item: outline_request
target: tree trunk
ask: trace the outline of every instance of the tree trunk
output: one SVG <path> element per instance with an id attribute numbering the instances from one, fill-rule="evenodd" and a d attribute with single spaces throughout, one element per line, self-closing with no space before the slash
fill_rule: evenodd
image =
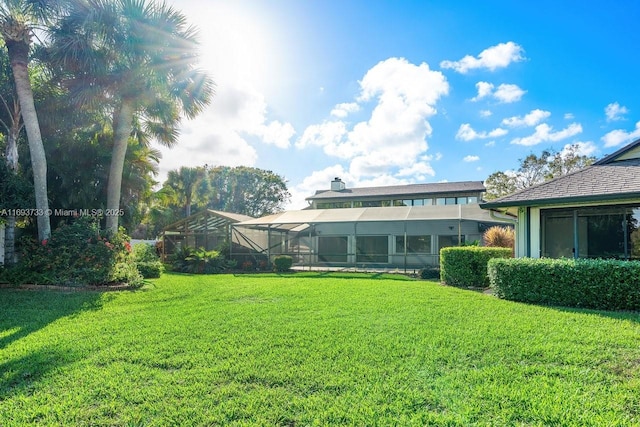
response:
<path id="1" fill-rule="evenodd" d="M 132 123 L 135 110 L 133 102 L 127 99 L 123 99 L 119 109 L 114 120 L 114 138 L 107 190 L 106 221 L 106 229 L 115 234 L 118 230 L 118 225 L 121 191 L 122 178 L 126 153 L 128 146 L 128 141 L 133 128 Z"/>
<path id="2" fill-rule="evenodd" d="M 17 143 L 21 127 L 20 124 L 20 110 L 19 105 L 15 105 L 13 112 L 9 111 L 12 116 L 11 126 L 8 130 L 6 152 L 6 161 L 8 168 L 16 174 L 18 171 L 18 154 Z M 4 264 L 8 266 L 14 265 L 16 261 L 15 250 L 15 237 L 16 217 L 12 215 L 7 217 L 4 231 L 5 235 L 4 246 Z"/>
<path id="3" fill-rule="evenodd" d="M 7 47 L 23 119 L 27 135 L 32 165 L 36 206 L 38 213 L 37 217 L 38 237 L 40 241 L 48 239 L 51 233 L 50 226 L 50 215 L 47 191 L 47 163 L 36 110 L 28 72 L 28 61 L 29 43 L 6 40 Z"/>

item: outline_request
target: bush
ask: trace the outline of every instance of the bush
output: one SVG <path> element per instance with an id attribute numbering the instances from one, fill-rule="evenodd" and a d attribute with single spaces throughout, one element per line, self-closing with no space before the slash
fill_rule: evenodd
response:
<path id="1" fill-rule="evenodd" d="M 132 255 L 136 266 L 138 270 L 144 278 L 159 278 L 163 272 L 164 268 L 157 254 L 155 246 L 147 244 L 138 244 L 133 246 Z"/>
<path id="2" fill-rule="evenodd" d="M 280 272 L 284 272 L 289 271 L 293 263 L 293 259 L 291 256 L 285 255 L 279 255 L 274 258 L 273 263 L 275 271 Z"/>
<path id="3" fill-rule="evenodd" d="M 209 274 L 220 273 L 234 267 L 236 263 L 228 260 L 219 252 L 214 250 L 208 251 L 203 248 L 197 248 L 185 247 L 174 254 L 173 270 L 180 272 L 199 274 Z"/>
<path id="4" fill-rule="evenodd" d="M 489 228 L 484 232 L 483 236 L 483 240 L 484 246 L 489 247 L 515 248 L 515 231 L 512 227 L 502 226 L 494 226 Z"/>
<path id="5" fill-rule="evenodd" d="M 151 278 L 160 278 L 163 272 L 164 272 L 164 268 L 163 264 L 159 261 L 155 261 L 151 262 L 136 262 L 135 265 L 138 270 L 142 276 L 142 277 L 146 279 Z"/>
<path id="6" fill-rule="evenodd" d="M 432 267 L 428 267 L 422 268 L 419 272 L 419 277 L 422 279 L 439 280 L 440 278 L 440 268 L 436 266 L 430 266 Z"/>
<path id="7" fill-rule="evenodd" d="M 487 274 L 487 264 L 490 259 L 495 258 L 507 258 L 512 257 L 512 250 L 507 248 L 475 247 L 471 246 L 469 247 L 451 247 L 443 248 L 440 253 L 440 279 L 444 284 L 460 287 L 485 287 L 489 286 L 489 280 Z"/>
<path id="8" fill-rule="evenodd" d="M 70 224 L 64 224 L 52 231 L 51 237 L 41 243 L 29 238 L 21 239 L 19 244 L 21 255 L 18 265 L 7 269 L 3 275 L 5 280 L 14 284 L 22 284 L 26 283 L 37 284 L 78 286 L 89 285 L 103 285 L 113 283 L 126 283 L 137 286 L 141 284 L 141 278 L 135 267 L 130 253 L 131 249 L 128 238 L 121 229 L 115 236 L 100 230 L 98 220 L 90 217 L 80 217 Z"/>
<path id="9" fill-rule="evenodd" d="M 635 261 L 578 259 L 539 259 L 519 258 L 507 260 L 490 260 L 488 268 L 490 284 L 497 296 L 508 300 L 541 304 L 609 310 L 640 310 L 640 263 Z"/>

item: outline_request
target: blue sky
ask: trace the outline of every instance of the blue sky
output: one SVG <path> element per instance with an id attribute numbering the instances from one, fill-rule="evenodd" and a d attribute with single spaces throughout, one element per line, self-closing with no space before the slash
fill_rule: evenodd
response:
<path id="1" fill-rule="evenodd" d="M 561 152 L 567 144 L 579 144 L 585 155 L 603 156 L 640 137 L 639 33 L 640 3 L 633 1 L 548 1 L 526 2 L 424 1 L 174 0 L 173 6 L 183 11 L 200 32 L 203 68 L 209 71 L 216 83 L 216 95 L 210 107 L 199 118 L 184 123 L 178 147 L 163 150 L 160 181 L 167 171 L 185 165 L 243 165 L 272 170 L 286 179 L 293 198 L 290 208 L 305 207 L 304 198 L 329 186 L 330 179 L 339 175 L 349 187 L 447 181 L 483 180 L 495 171 L 517 168 L 519 158 L 551 148 Z"/>

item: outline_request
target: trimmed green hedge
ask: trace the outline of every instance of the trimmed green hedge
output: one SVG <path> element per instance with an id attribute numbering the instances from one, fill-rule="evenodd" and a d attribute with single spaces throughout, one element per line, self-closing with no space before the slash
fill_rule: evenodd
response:
<path id="1" fill-rule="evenodd" d="M 289 271 L 292 266 L 293 262 L 293 260 L 291 256 L 285 255 L 279 255 L 274 258 L 273 263 L 275 271 L 280 272 L 285 272 Z"/>
<path id="2" fill-rule="evenodd" d="M 491 286 L 497 296 L 508 300 L 540 304 L 608 310 L 640 310 L 640 262 L 596 259 L 538 259 L 520 258 L 518 259 L 499 259 L 489 261 L 488 272 Z"/>
<path id="3" fill-rule="evenodd" d="M 485 247 L 466 246 L 462 247 L 449 247 L 441 249 L 440 254 L 440 281 L 448 285 L 460 287 L 485 287 L 489 286 L 489 281 L 487 275 L 487 264 L 490 259 L 495 258 L 508 258 L 512 257 L 512 248 Z"/>

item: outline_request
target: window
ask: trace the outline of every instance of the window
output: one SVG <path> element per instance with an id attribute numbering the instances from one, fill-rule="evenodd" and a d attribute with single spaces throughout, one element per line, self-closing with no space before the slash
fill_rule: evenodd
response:
<path id="1" fill-rule="evenodd" d="M 388 236 L 356 236 L 356 261 L 366 263 L 388 263 Z"/>
<path id="2" fill-rule="evenodd" d="M 414 199 L 413 202 L 413 206 L 423 206 L 424 204 L 424 199 Z"/>
<path id="3" fill-rule="evenodd" d="M 406 236 L 406 253 L 424 253 L 428 254 L 431 253 L 431 235 L 425 235 L 423 236 Z M 396 253 L 405 253 L 405 236 L 395 236 L 396 242 Z"/>
<path id="4" fill-rule="evenodd" d="M 455 246 L 459 246 L 465 242 L 465 236 L 461 235 L 459 240 L 457 233 L 456 235 L 438 235 L 438 254 L 442 248 Z"/>
<path id="5" fill-rule="evenodd" d="M 348 240 L 347 236 L 323 236 L 318 238 L 318 259 L 322 262 L 337 262 L 342 263 L 347 262 L 347 256 Z"/>
<path id="6" fill-rule="evenodd" d="M 468 198 L 466 197 L 458 197 L 457 200 L 457 204 L 463 205 L 468 203 Z"/>
<path id="7" fill-rule="evenodd" d="M 445 205 L 446 199 L 444 198 L 437 198 L 436 201 L 436 205 Z"/>
<path id="8" fill-rule="evenodd" d="M 478 203 L 478 197 L 476 196 L 471 196 L 467 197 L 467 203 Z"/>
<path id="9" fill-rule="evenodd" d="M 564 257 L 640 259 L 640 205 L 623 206 L 595 207 L 571 209 L 549 209 L 541 211 L 541 256 L 556 258 Z"/>
<path id="10" fill-rule="evenodd" d="M 382 202 L 380 201 L 362 201 L 361 204 L 362 207 L 380 207 L 382 206 Z"/>
<path id="11" fill-rule="evenodd" d="M 350 208 L 351 206 L 351 202 L 319 202 L 321 203 L 317 203 L 317 209 L 327 209 L 346 208 Z"/>

